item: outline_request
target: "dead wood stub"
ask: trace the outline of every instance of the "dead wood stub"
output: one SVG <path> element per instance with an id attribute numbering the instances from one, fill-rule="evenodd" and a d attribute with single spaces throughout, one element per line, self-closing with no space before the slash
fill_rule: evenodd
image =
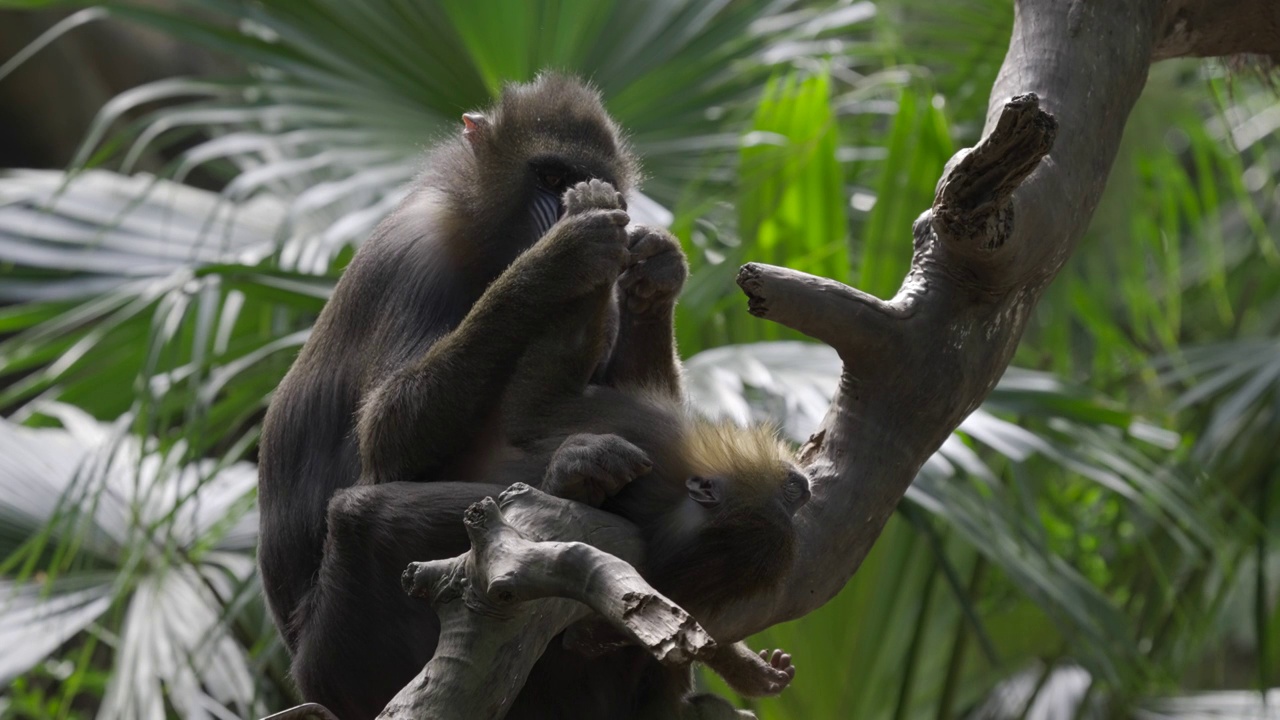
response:
<path id="1" fill-rule="evenodd" d="M 970 150 L 961 153 L 939 185 L 931 215 L 932 226 L 940 239 L 967 253 L 988 253 L 1000 249 L 1012 235 L 1014 222 L 1011 200 L 1014 192 L 1052 149 L 1058 128 L 1053 116 L 1040 108 L 1039 98 L 1033 93 L 1015 96 L 1007 102 L 992 132 Z"/>

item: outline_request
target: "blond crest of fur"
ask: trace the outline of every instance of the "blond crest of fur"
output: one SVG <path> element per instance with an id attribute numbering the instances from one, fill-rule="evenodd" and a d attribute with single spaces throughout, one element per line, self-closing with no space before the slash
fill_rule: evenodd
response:
<path id="1" fill-rule="evenodd" d="M 750 496 L 766 496 L 777 491 L 796 464 L 795 454 L 790 446 L 782 440 L 776 426 L 770 423 L 742 426 L 727 420 L 710 420 L 696 413 L 692 408 L 673 399 L 661 389 L 635 388 L 629 391 L 662 410 L 683 425 L 679 434 L 682 439 L 681 456 L 696 476 L 731 478 L 742 488 L 738 491 Z"/>
<path id="2" fill-rule="evenodd" d="M 733 478 L 742 492 L 748 495 L 765 496 L 775 493 L 785 480 L 794 462 L 792 450 L 780 438 L 776 427 L 764 423 L 743 427 L 729 421 L 716 421 L 686 415 L 689 424 L 684 437 L 684 457 L 690 464 L 695 473 L 702 476 Z"/>

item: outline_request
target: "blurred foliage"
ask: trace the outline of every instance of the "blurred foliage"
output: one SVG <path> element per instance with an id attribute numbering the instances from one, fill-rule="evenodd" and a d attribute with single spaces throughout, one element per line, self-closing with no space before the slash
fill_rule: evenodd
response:
<path id="1" fill-rule="evenodd" d="M 975 143 L 1012 25 L 1011 0 L 801 2 L 784 0 L 313 2 L 194 0 L 178 12 L 156 3 L 108 2 L 107 12 L 225 52 L 245 63 L 241 78 L 173 78 L 123 93 L 104 108 L 69 173 L 12 171 L 0 176 L 0 521 L 0 708 L 0 718 L 253 717 L 293 703 L 282 650 L 261 605 L 252 562 L 254 450 L 263 409 L 356 244 L 403 195 L 424 147 L 509 81 L 551 66 L 591 76 L 645 158 L 647 196 L 632 198 L 637 216 L 670 225 L 685 244 L 693 270 L 677 325 L 693 399 L 705 412 L 736 419 L 775 418 L 798 440 L 816 425 L 836 384 L 835 354 L 748 314 L 732 281 L 742 260 L 761 260 L 843 280 L 885 298 L 895 293 L 910 260 L 910 223 L 929 205 L 940 169 L 955 150 Z M 931 459 L 857 576 L 828 606 L 755 639 L 793 652 L 800 674 L 782 697 L 749 703 L 762 718 L 1178 717 L 1210 712 L 1263 717 L 1259 695 L 1227 691 L 1278 684 L 1280 476 L 1280 251 L 1275 240 L 1280 218 L 1280 105 L 1270 87 L 1211 63 L 1176 62 L 1154 67 L 1087 238 L 1039 307 L 1012 368 L 991 397 Z M 133 173 L 139 158 L 159 146 L 176 159 L 157 176 Z M 222 179 L 220 193 L 184 186 L 194 171 Z"/>

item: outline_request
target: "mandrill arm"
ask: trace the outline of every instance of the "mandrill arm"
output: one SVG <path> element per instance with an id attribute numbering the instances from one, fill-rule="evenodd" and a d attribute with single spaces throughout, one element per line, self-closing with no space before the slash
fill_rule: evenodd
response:
<path id="1" fill-rule="evenodd" d="M 688 274 L 687 262 L 678 241 L 666 230 L 638 226 L 632 230 L 629 240 L 630 257 L 627 268 L 618 279 L 619 317 L 618 338 L 603 377 L 603 383 L 610 386 L 639 385 L 659 388 L 673 397 L 682 397 L 681 373 L 674 337 L 674 307 Z"/>
<path id="2" fill-rule="evenodd" d="M 543 240 L 519 257 L 485 292 L 457 328 L 431 347 L 426 354 L 384 379 L 371 390 L 359 413 L 357 430 L 363 471 L 360 483 L 369 484 L 415 479 L 446 466 L 469 447 L 477 428 L 484 427 L 495 411 L 527 347 L 543 334 L 547 307 L 569 302 L 613 284 L 624 262 L 626 213 L 616 209 L 587 207 L 557 223 Z"/>

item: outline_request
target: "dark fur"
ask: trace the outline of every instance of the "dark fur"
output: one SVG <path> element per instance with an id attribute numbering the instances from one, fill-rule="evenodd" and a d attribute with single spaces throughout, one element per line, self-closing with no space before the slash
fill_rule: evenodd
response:
<path id="1" fill-rule="evenodd" d="M 563 485 L 555 459 L 563 440 L 576 433 L 614 434 L 634 443 L 652 460 L 653 469 L 605 505 L 637 521 L 654 544 L 649 574 L 657 585 L 699 615 L 769 584 L 790 557 L 790 514 L 778 515 L 772 503 L 729 503 L 693 536 L 674 539 L 661 525 L 686 498 L 678 370 L 673 349 L 670 299 L 642 317 L 624 307 L 615 318 L 614 283 L 628 250 L 610 187 L 597 185 L 578 194 L 584 203 L 538 240 L 528 209 L 535 189 L 529 161 L 556 160 L 571 168 L 571 181 L 596 176 L 623 190 L 634 181 L 635 165 L 594 92 L 571 80 L 548 75 L 531 84 L 507 89 L 475 142 L 451 141 L 433 152 L 417 188 L 358 252 L 290 373 L 274 395 L 264 428 L 260 467 L 261 569 L 268 602 L 294 658 L 294 674 L 306 699 L 323 703 L 345 720 L 371 718 L 431 658 L 440 632 L 428 605 L 401 592 L 398 577 L 409 562 L 456 556 L 469 546 L 460 519 L 465 507 L 514 483 Z M 554 643 L 536 665 L 508 718 L 663 718 L 690 688 L 689 671 L 665 669 L 634 647 L 586 659 Z M 625 358 L 610 357 L 611 327 L 616 321 Z M 639 383 L 662 389 L 666 399 L 625 389 Z M 633 250 L 655 239 L 643 229 L 631 237 Z M 648 270 L 672 269 L 670 253 Z M 605 384 L 586 386 L 598 365 Z M 680 283 L 684 259 L 675 257 Z"/>
<path id="2" fill-rule="evenodd" d="M 305 697 L 327 703 L 346 720 L 370 717 L 431 657 L 439 627 L 426 605 L 403 595 L 397 577 L 409 561 L 449 556 L 467 549 L 459 518 L 466 506 L 502 488 L 431 481 L 448 480 L 459 458 L 478 442 L 476 428 L 493 427 L 492 413 L 521 354 L 521 339 L 500 334 L 497 346 L 469 355 L 455 347 L 471 364 L 434 378 L 422 371 L 431 352 L 459 324 L 492 281 L 537 240 L 527 209 L 535 186 L 527 161 L 542 156 L 559 158 L 585 177 L 602 177 L 623 191 L 633 184 L 637 167 L 595 92 L 568 78 L 547 75 L 531 84 L 509 88 L 488 115 L 491 133 L 474 144 L 458 137 L 433 150 L 414 191 L 375 231 L 348 267 L 292 369 L 275 392 L 264 424 L 260 461 L 260 567 L 269 607 L 294 658 L 294 672 Z M 584 286 L 579 269 L 569 262 L 559 278 L 518 277 L 533 288 Z M 533 329 L 537 319 L 520 315 L 558 299 L 527 296 L 508 322 Z M 331 498 L 360 479 L 362 469 L 377 486 Z M 451 417 L 448 423 L 422 423 L 438 416 Z"/>
<path id="3" fill-rule="evenodd" d="M 555 448 L 578 433 L 619 436 L 638 447 L 650 459 L 652 469 L 634 479 L 622 491 L 603 502 L 601 506 L 636 523 L 646 541 L 647 553 L 644 575 L 655 587 L 690 611 L 695 617 L 704 618 L 775 584 L 792 561 L 794 540 L 792 512 L 780 499 L 781 484 L 795 468 L 782 461 L 762 494 L 739 486 L 740 478 L 728 478 L 724 503 L 716 509 L 689 508 L 698 523 L 682 533 L 673 529 L 673 514 L 690 499 L 684 481 L 698 473 L 686 455 L 685 433 L 697 431 L 676 398 L 659 396 L 647 389 L 590 386 L 579 396 L 545 404 L 543 412 L 524 420 L 543 433 L 518 461 L 484 471 L 491 476 L 520 479 L 520 468 L 551 465 Z"/>

